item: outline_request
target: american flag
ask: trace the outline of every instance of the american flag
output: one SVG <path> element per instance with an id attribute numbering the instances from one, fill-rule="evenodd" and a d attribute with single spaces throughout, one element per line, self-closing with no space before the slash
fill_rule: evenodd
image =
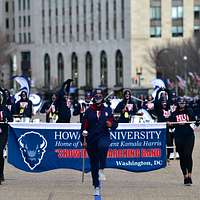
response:
<path id="1" fill-rule="evenodd" d="M 186 81 L 183 79 L 178 75 L 176 75 L 176 77 L 178 81 L 178 87 L 183 90 L 186 86 Z"/>
<path id="2" fill-rule="evenodd" d="M 167 80 L 167 84 L 168 88 L 169 88 L 173 89 L 175 86 L 174 82 L 168 78 Z"/>
<path id="3" fill-rule="evenodd" d="M 195 71 L 194 76 L 198 87 L 199 85 L 200 87 L 200 77 Z"/>

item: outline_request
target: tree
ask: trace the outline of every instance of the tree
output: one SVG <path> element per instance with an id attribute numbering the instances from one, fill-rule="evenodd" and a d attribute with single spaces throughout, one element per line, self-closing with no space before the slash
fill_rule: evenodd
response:
<path id="1" fill-rule="evenodd" d="M 11 59 L 11 54 L 13 50 L 13 49 L 10 42 L 7 40 L 6 35 L 7 34 L 4 34 L 0 29 L 0 86 L 2 87 L 6 87 L 4 86 L 9 87 L 7 86 L 9 85 L 5 84 L 5 80 L 8 80 L 6 76 L 4 75 L 7 73 L 8 69 L 7 68 L 7 72 L 4 66 L 5 64 L 9 64 L 9 63 Z"/>
<path id="2" fill-rule="evenodd" d="M 200 93 L 200 85 L 197 80 L 197 78 L 200 73 L 200 33 L 193 38 L 186 40 L 179 44 L 171 43 L 167 43 L 166 45 L 160 46 L 156 46 L 149 50 L 149 53 L 151 61 L 156 69 L 157 74 L 157 78 L 160 78 L 166 80 L 168 79 L 176 83 L 178 89 L 178 84 L 177 75 L 181 77 L 182 77 L 182 79 L 186 81 L 187 87 L 186 85 L 188 95 L 196 95 Z M 183 94 L 187 92 L 186 91 L 179 88 L 179 94 Z"/>

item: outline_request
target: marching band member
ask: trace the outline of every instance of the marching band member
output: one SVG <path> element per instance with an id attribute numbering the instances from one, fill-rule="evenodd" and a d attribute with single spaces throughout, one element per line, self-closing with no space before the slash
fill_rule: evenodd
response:
<path id="1" fill-rule="evenodd" d="M 8 131 L 8 126 L 7 122 L 13 121 L 12 120 L 12 116 L 10 111 L 5 104 L 5 101 L 4 103 L 6 96 L 5 98 L 5 94 L 1 89 L 0 94 L 0 185 L 3 180 L 4 182 L 4 162 L 3 151 L 7 143 Z"/>
<path id="2" fill-rule="evenodd" d="M 22 122 L 29 122 L 31 120 L 33 112 L 33 106 L 32 101 L 28 99 L 27 93 L 26 91 L 22 91 L 20 95 L 21 99 L 15 104 L 15 114 L 20 116 L 22 118 Z"/>
<path id="3" fill-rule="evenodd" d="M 167 97 L 161 97 L 159 100 L 159 104 L 157 107 L 156 105 L 157 109 L 156 111 L 155 109 L 155 111 L 157 118 L 157 122 L 167 122 L 169 121 L 171 116 L 171 112 L 169 103 L 166 98 Z M 171 131 L 170 133 L 169 127 L 167 127 L 166 132 L 167 147 L 168 147 L 170 148 L 167 148 L 167 161 L 169 162 L 170 154 L 171 152 L 172 154 L 173 150 L 171 147 L 173 147 L 173 136 Z"/>
<path id="4" fill-rule="evenodd" d="M 131 120 L 131 116 L 136 114 L 137 110 L 137 107 L 133 100 L 132 101 L 131 95 L 131 91 L 127 89 L 124 92 L 124 97 L 122 101 L 120 102 L 119 102 L 114 111 L 114 113 L 119 113 L 120 115 L 118 122 L 121 123 L 129 123 Z"/>
<path id="5" fill-rule="evenodd" d="M 192 127 L 190 126 L 191 124 L 187 122 L 196 120 L 195 119 L 192 109 L 186 107 L 186 102 L 184 98 L 183 97 L 179 97 L 177 101 L 177 107 L 176 111 L 172 113 L 171 121 L 173 122 L 177 122 L 177 124 L 169 123 L 170 126 L 174 126 L 175 127 L 175 131 L 174 132 L 176 149 L 179 154 L 180 158 L 180 165 L 184 178 L 184 184 L 187 185 L 191 185 L 192 183 L 192 172 L 193 164 L 192 155 L 195 139 L 194 131 Z"/>
<path id="6" fill-rule="evenodd" d="M 85 100 L 83 100 L 79 102 L 75 102 L 74 105 L 74 110 L 73 115 L 75 116 L 80 115 L 80 123 L 82 123 L 83 117 L 86 110 L 91 104 L 92 95 L 90 91 L 87 91 L 85 94 Z"/>
<path id="7" fill-rule="evenodd" d="M 105 168 L 108 149 L 110 144 L 110 138 L 109 129 L 114 130 L 117 128 L 117 124 L 113 118 L 112 109 L 108 107 L 105 107 L 103 103 L 104 101 L 102 90 L 95 90 L 93 99 L 93 103 L 85 112 L 85 116 L 84 114 L 81 130 L 82 130 L 81 141 L 84 146 L 86 146 L 87 152 L 89 156 L 90 160 L 92 178 L 94 189 L 94 195 L 100 195 L 100 187 L 99 178 L 104 179 L 105 181 L 105 177 L 103 173 L 103 169 Z M 84 136 L 86 139 L 86 144 L 84 141 Z M 98 176 L 100 175 L 101 177 Z"/>
<path id="8" fill-rule="evenodd" d="M 70 123 L 71 116 L 72 102 L 72 98 L 70 96 L 66 95 L 65 94 L 63 99 L 59 101 L 58 108 L 58 121 L 57 119 L 56 123 Z"/>
<path id="9" fill-rule="evenodd" d="M 57 104 L 58 106 L 57 99 L 58 98 L 56 93 L 53 93 L 51 97 L 51 101 L 46 102 L 42 108 L 42 112 L 41 110 L 42 113 L 46 113 L 46 122 L 48 123 L 50 122 L 55 123 L 57 121 L 58 117 Z"/>

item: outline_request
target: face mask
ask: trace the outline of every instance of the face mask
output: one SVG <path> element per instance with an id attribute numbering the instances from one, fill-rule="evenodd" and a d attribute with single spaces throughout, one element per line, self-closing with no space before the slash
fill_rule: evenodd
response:
<path id="1" fill-rule="evenodd" d="M 99 104 L 101 104 L 103 102 L 103 98 L 102 95 L 96 95 L 94 98 L 94 103 Z"/>

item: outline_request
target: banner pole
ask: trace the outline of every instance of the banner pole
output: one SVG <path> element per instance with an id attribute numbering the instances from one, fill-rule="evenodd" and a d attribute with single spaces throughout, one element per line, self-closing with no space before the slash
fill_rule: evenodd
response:
<path id="1" fill-rule="evenodd" d="M 84 139 L 82 151 L 82 184 L 84 181 L 85 167 L 85 152 L 87 143 L 86 142 L 86 138 L 84 135 Z"/>

